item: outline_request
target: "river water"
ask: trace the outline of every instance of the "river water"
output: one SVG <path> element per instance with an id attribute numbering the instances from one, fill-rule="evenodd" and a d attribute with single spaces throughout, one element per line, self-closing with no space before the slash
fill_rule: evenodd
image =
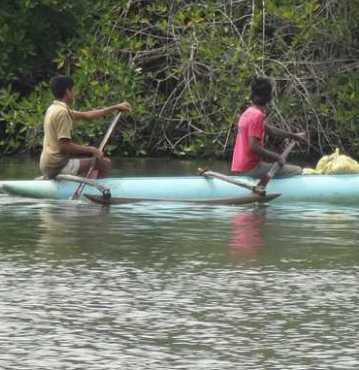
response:
<path id="1" fill-rule="evenodd" d="M 49 369 L 132 369 L 359 369 L 359 297 L 358 293 L 359 269 L 359 207 L 341 207 L 337 205 L 302 204 L 235 207 L 148 203 L 103 208 L 83 202 L 30 200 L 0 195 L 0 368 L 8 370 Z M 151 160 L 119 160 L 115 161 L 115 175 L 192 174 L 201 162 Z M 0 178 L 30 178 L 38 175 L 36 162 L 30 159 L 1 159 L 0 164 Z M 212 162 L 211 167 L 218 170 L 226 169 L 226 163 Z"/>

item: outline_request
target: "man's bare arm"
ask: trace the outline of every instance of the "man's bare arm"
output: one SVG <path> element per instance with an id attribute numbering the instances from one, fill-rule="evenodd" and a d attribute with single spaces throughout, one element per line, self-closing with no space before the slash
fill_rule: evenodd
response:
<path id="1" fill-rule="evenodd" d="M 249 143 L 252 150 L 255 153 L 263 160 L 278 161 L 281 165 L 285 164 L 285 162 L 280 155 L 280 154 L 274 152 L 266 149 L 262 146 L 259 139 L 255 137 L 250 137 L 249 139 Z"/>
<path id="2" fill-rule="evenodd" d="M 306 133 L 304 132 L 296 133 L 292 133 L 278 128 L 273 126 L 266 123 L 265 126 L 269 133 L 279 137 L 290 138 L 296 140 L 305 141 L 306 143 Z"/>
<path id="3" fill-rule="evenodd" d="M 63 153 L 72 157 L 81 156 L 87 156 L 91 157 L 93 156 L 100 159 L 103 157 L 103 153 L 95 147 L 89 146 L 85 146 L 77 144 L 73 142 L 69 139 L 60 139 L 59 144 L 62 155 Z"/>
<path id="4" fill-rule="evenodd" d="M 99 118 L 101 118 L 115 111 L 129 112 L 132 110 L 131 105 L 127 102 L 126 101 L 124 102 L 107 107 L 90 111 L 81 112 L 77 111 L 71 111 L 72 118 L 75 120 L 87 119 L 88 120 Z"/>

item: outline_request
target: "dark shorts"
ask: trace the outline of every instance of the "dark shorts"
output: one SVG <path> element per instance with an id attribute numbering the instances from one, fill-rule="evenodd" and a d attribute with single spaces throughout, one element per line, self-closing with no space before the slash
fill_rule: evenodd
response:
<path id="1" fill-rule="evenodd" d="M 46 177 L 51 179 L 56 177 L 59 174 L 61 174 L 78 175 L 80 167 L 80 159 L 76 158 L 71 158 L 73 159 L 69 159 L 67 163 L 61 168 L 54 168 L 44 167 L 40 162 L 40 169 L 43 175 Z"/>
<path id="2" fill-rule="evenodd" d="M 238 173 L 238 175 L 245 176 L 247 176 L 255 178 L 260 178 L 266 175 L 271 168 L 273 164 L 273 163 L 264 162 L 260 162 L 258 165 L 251 170 L 246 172 L 242 172 Z M 276 174 L 275 177 L 289 177 L 299 175 L 303 174 L 302 173 L 302 168 L 299 166 L 287 164 L 286 164 L 280 168 Z"/>

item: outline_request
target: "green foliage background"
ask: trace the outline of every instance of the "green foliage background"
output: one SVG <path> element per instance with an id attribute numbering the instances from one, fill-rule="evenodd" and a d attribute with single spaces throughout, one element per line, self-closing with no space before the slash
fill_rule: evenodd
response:
<path id="1" fill-rule="evenodd" d="M 74 78 L 79 95 L 74 109 L 83 110 L 106 105 L 126 99 L 134 106 L 134 112 L 124 118 L 109 150 L 129 156 L 170 154 L 186 157 L 210 156 L 223 157 L 230 153 L 233 140 L 233 125 L 239 112 L 248 102 L 250 79 L 255 75 L 269 75 L 276 81 L 276 97 L 271 107 L 270 120 L 279 127 L 294 131 L 306 130 L 311 140 L 311 146 L 301 148 L 317 156 L 338 146 L 353 156 L 359 156 L 358 132 L 359 102 L 359 27 L 357 21 L 359 14 L 359 1 L 325 0 L 196 0 L 147 1 L 143 0 L 76 0 L 3 0 L 0 12 L 0 152 L 5 153 L 24 151 L 38 152 L 41 148 L 43 115 L 52 100 L 48 87 L 49 78 L 58 73 L 69 74 Z M 106 129 L 105 121 L 80 124 L 76 132 L 80 142 L 96 144 Z M 278 142 L 270 141 L 269 146 L 277 147 Z"/>

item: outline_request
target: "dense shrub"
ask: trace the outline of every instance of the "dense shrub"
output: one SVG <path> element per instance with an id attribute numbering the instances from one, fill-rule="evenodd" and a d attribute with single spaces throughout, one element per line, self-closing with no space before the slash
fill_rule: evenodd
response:
<path id="1" fill-rule="evenodd" d="M 44 112 L 51 99 L 46 81 L 56 72 L 70 73 L 76 81 L 79 94 L 75 109 L 85 109 L 127 99 L 135 106 L 135 112 L 123 120 L 122 128 L 109 148 L 127 155 L 139 155 L 169 153 L 180 156 L 225 156 L 230 152 L 233 139 L 232 125 L 241 109 L 248 103 L 249 83 L 252 75 L 270 75 L 276 82 L 276 97 L 271 108 L 269 119 L 278 126 L 291 130 L 307 130 L 313 146 L 301 149 L 314 150 L 317 154 L 337 146 L 343 147 L 353 155 L 359 155 L 359 147 L 355 139 L 359 132 L 356 122 L 359 112 L 357 67 L 359 32 L 356 19 L 359 14 L 359 4 L 337 0 L 298 0 L 232 1 L 214 0 L 180 1 L 100 1 L 92 2 L 83 0 L 72 2 L 51 0 L 17 1 L 8 3 L 6 16 L 14 21 L 6 26 L 8 30 L 23 29 L 25 36 L 9 41 L 11 52 L 2 57 L 0 71 L 8 78 L 2 80 L 3 88 L 0 98 L 3 124 L 0 145 L 1 151 L 39 150 L 41 145 L 41 125 Z M 104 126 L 100 122 L 81 125 L 77 131 L 79 140 L 94 143 L 103 134 Z M 53 22 L 55 13 L 56 26 L 40 37 L 28 32 L 34 15 L 44 20 L 44 26 L 37 25 L 39 31 Z M 15 82 L 17 78 L 26 79 L 35 74 L 38 83 L 30 94 L 25 95 Z M 10 4 L 15 3 L 22 9 L 21 16 L 15 21 Z M 18 54 L 22 47 L 29 56 L 27 66 Z"/>

